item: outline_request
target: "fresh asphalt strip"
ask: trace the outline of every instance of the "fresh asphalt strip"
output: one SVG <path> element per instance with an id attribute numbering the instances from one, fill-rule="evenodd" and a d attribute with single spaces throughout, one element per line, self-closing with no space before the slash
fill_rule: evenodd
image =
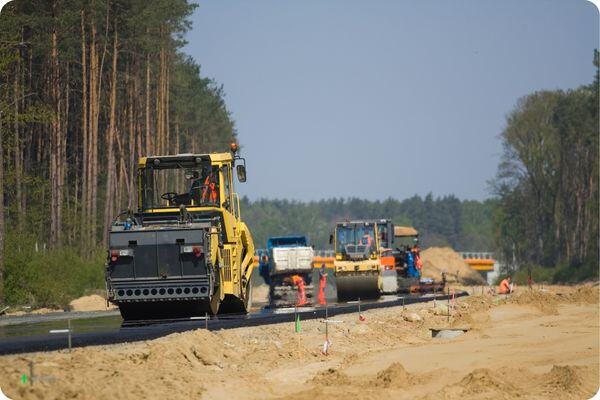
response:
<path id="1" fill-rule="evenodd" d="M 295 316 L 294 312 L 281 313 L 273 309 L 244 315 L 219 317 L 213 317 L 207 321 L 203 319 L 180 320 L 176 322 L 159 322 L 141 326 L 137 324 L 125 325 L 118 330 L 111 331 L 82 333 L 72 332 L 71 337 L 71 347 L 82 347 L 96 345 L 105 345 L 154 339 L 174 333 L 179 333 L 196 329 L 202 329 L 215 330 L 257 326 L 289 322 L 293 324 Z M 68 332 L 40 335 L 0 338 L 0 355 L 59 350 L 68 348 Z M 301 320 L 325 318 L 327 312 L 328 317 L 338 315 L 358 312 L 358 303 L 349 304 L 345 303 L 330 306 L 306 309 L 299 308 L 298 312 Z M 418 297 L 408 296 L 403 298 L 399 296 L 396 300 L 373 302 L 361 302 L 361 311 L 380 308 L 406 305 L 437 300 L 448 300 L 448 295 L 435 295 L 437 296 Z M 468 292 L 457 292 L 454 297 L 467 296 Z"/>

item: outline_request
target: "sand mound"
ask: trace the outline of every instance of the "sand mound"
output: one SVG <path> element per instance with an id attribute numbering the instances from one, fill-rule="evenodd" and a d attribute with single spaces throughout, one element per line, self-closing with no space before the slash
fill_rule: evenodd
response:
<path id="1" fill-rule="evenodd" d="M 518 390 L 512 385 L 499 379 L 498 374 L 492 372 L 486 368 L 478 368 L 465 376 L 456 386 L 456 387 L 460 388 L 463 395 L 475 395 L 480 396 L 484 393 L 494 394 L 495 397 L 497 395 L 501 398 L 512 398 L 514 394 L 518 394 Z"/>
<path id="2" fill-rule="evenodd" d="M 380 371 L 377 375 L 376 380 L 377 384 L 379 384 L 385 387 L 393 386 L 398 387 L 408 384 L 415 383 L 415 381 L 411 375 L 404 368 L 401 364 L 396 362 L 392 364 L 384 370 Z"/>
<path id="3" fill-rule="evenodd" d="M 477 272 L 473 270 L 467 265 L 459 254 L 449 247 L 432 247 L 425 250 L 420 254 L 423 262 L 423 269 L 422 273 L 423 277 L 431 278 L 437 281 L 441 281 L 443 272 L 446 272 L 446 277 L 447 281 L 452 283 L 456 282 L 469 285 L 482 284 L 486 283 L 482 276 Z"/>
<path id="4" fill-rule="evenodd" d="M 443 387 L 441 391 L 427 395 L 424 399 L 434 399 L 443 398 L 448 400 L 475 399 L 510 399 L 522 396 L 517 388 L 511 384 L 499 378 L 500 373 L 497 371 L 492 372 L 489 368 L 477 368 L 463 377 L 459 382 Z"/>
<path id="5" fill-rule="evenodd" d="M 568 295 L 563 295 L 559 293 L 559 295 L 569 302 L 578 303 L 585 303 L 594 304 L 599 302 L 600 286 L 585 285 L 577 287 L 576 291 L 566 294 Z"/>
<path id="6" fill-rule="evenodd" d="M 345 385 L 350 384 L 350 380 L 347 375 L 334 368 L 330 368 L 326 370 L 319 373 L 311 380 L 313 384 L 329 386 L 334 385 Z"/>
<path id="7" fill-rule="evenodd" d="M 500 389 L 504 386 L 501 382 L 494 378 L 490 372 L 487 368 L 474 369 L 475 370 L 468 374 L 460 381 L 459 385 L 471 392 L 481 392 L 489 390 Z"/>
<path id="8" fill-rule="evenodd" d="M 510 302 L 522 305 L 531 305 L 539 309 L 546 314 L 553 315 L 557 315 L 558 313 L 557 305 L 559 300 L 556 295 L 551 293 L 533 290 L 526 290 L 514 293 L 510 299 Z"/>
<path id="9" fill-rule="evenodd" d="M 509 302 L 524 305 L 532 305 L 536 307 L 546 314 L 555 315 L 558 313 L 557 305 L 562 304 L 579 304 L 583 303 L 592 304 L 597 304 L 599 300 L 599 288 L 588 285 L 583 285 L 574 289 L 568 288 L 563 288 L 558 291 L 538 290 L 533 289 L 529 290 L 525 287 L 513 294 L 510 298 Z"/>
<path id="10" fill-rule="evenodd" d="M 553 392 L 557 390 L 574 394 L 582 392 L 582 381 L 576 368 L 572 366 L 562 366 L 554 365 L 550 372 L 546 373 L 544 376 L 545 385 L 547 389 Z"/>
<path id="11" fill-rule="evenodd" d="M 94 311 L 104 311 L 116 308 L 112 305 L 107 307 L 106 299 L 101 296 L 94 294 L 95 295 L 84 296 L 74 300 L 69 303 L 69 307 L 71 311 L 85 312 Z"/>

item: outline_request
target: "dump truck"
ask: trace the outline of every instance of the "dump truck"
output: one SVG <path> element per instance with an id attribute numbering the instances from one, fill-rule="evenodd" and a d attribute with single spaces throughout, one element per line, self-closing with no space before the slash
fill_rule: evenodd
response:
<path id="1" fill-rule="evenodd" d="M 271 307 L 284 307 L 298 305 L 308 305 L 312 303 L 313 291 L 312 279 L 314 251 L 312 247 L 308 245 L 308 239 L 304 236 L 268 237 L 266 249 L 259 256 L 259 271 L 269 285 L 269 303 Z"/>
<path id="2" fill-rule="evenodd" d="M 138 204 L 136 212 L 129 210 L 118 215 L 108 233 L 109 248 L 105 271 L 107 299 L 118 306 L 124 319 L 182 318 L 233 312 L 245 313 L 249 307 L 249 284 L 253 266 L 254 245 L 251 233 L 241 216 L 239 197 L 234 188 L 233 172 L 235 168 L 239 182 L 246 182 L 246 160 L 237 155 L 237 145 L 232 143 L 230 152 L 206 154 L 185 154 L 143 157 L 138 160 Z"/>
<path id="3" fill-rule="evenodd" d="M 369 220 L 361 220 L 359 221 L 348 221 L 336 223 L 334 234 L 330 236 L 330 241 L 333 245 L 334 251 L 334 273 L 338 300 L 342 301 L 353 300 L 359 298 L 380 298 L 382 288 L 381 269 L 381 238 L 377 221 Z"/>

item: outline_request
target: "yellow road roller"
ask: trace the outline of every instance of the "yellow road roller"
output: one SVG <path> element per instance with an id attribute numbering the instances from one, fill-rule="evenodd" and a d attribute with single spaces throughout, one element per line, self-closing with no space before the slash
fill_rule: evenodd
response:
<path id="1" fill-rule="evenodd" d="M 334 263 L 334 271 L 338 300 L 343 301 L 380 297 L 382 288 L 380 251 L 381 247 L 381 238 L 377 221 L 363 220 L 359 221 L 348 221 L 336 223 L 334 234 L 330 237 L 330 241 L 333 245 L 335 254 Z"/>

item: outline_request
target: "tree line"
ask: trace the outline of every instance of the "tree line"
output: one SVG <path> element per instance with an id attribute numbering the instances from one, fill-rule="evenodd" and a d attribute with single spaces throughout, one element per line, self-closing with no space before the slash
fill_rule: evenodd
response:
<path id="1" fill-rule="evenodd" d="M 210 79 L 201 76 L 199 64 L 180 50 L 185 43 L 183 36 L 191 27 L 189 17 L 197 5 L 185 0 L 14 0 L 4 7 L 0 17 L 0 289 L 4 271 L 4 245 L 13 242 L 20 248 L 36 245 L 53 249 L 76 246 L 84 257 L 106 241 L 107 228 L 118 210 L 135 207 L 137 201 L 136 166 L 138 156 L 185 152 L 209 152 L 225 148 L 236 136 L 234 124 L 225 105 L 223 88 Z"/>
<path id="2" fill-rule="evenodd" d="M 498 199 L 498 211 L 495 223 L 497 227 L 495 239 L 500 256 L 510 264 L 513 269 L 519 266 L 563 267 L 563 280 L 568 280 L 570 276 L 598 276 L 599 199 L 598 195 L 599 173 L 599 57 L 597 49 L 593 54 L 596 73 L 593 83 L 571 90 L 546 90 L 533 93 L 520 99 L 507 118 L 506 127 L 501 135 L 503 154 L 492 188 Z"/>
<path id="3" fill-rule="evenodd" d="M 269 236 L 299 234 L 308 236 L 310 242 L 318 249 L 326 249 L 331 248 L 328 241 L 336 222 L 345 220 L 390 218 L 397 225 L 406 225 L 416 227 L 420 233 L 420 240 L 423 246 L 450 246 L 460 251 L 492 251 L 494 247 L 492 222 L 496 201 L 492 199 L 483 201 L 461 200 L 452 195 L 437 197 L 429 194 L 424 197 L 416 196 L 400 201 L 392 198 L 382 201 L 371 201 L 357 198 L 343 199 L 332 199 L 307 202 L 261 199 L 252 202 L 247 198 L 242 198 L 242 209 L 243 217 L 252 231 L 256 247 L 264 247 Z"/>

